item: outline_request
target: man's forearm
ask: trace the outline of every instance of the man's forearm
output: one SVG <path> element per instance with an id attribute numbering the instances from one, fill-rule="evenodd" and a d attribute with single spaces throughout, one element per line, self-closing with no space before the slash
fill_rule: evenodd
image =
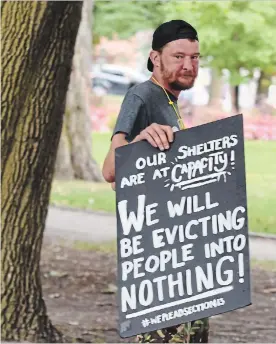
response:
<path id="1" fill-rule="evenodd" d="M 113 137 L 111 145 L 108 153 L 105 159 L 103 167 L 102 172 L 104 178 L 107 182 L 112 183 L 115 181 L 115 149 L 128 144 L 130 143 L 125 139 L 125 135 L 123 134 L 117 134 L 117 135 Z"/>
<path id="2" fill-rule="evenodd" d="M 106 157 L 103 165 L 102 172 L 104 178 L 107 182 L 112 183 L 115 181 L 115 148 L 114 150 L 111 146 L 110 149 Z"/>

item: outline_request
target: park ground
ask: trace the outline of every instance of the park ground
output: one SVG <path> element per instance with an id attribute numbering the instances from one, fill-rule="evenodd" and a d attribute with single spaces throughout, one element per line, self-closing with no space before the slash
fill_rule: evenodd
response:
<path id="1" fill-rule="evenodd" d="M 91 244 L 78 242 L 69 244 L 56 239 L 52 240 L 47 236 L 44 242 L 41 267 L 42 271 L 44 297 L 50 317 L 55 325 L 65 334 L 73 337 L 80 342 L 115 343 L 134 342 L 135 338 L 121 339 L 117 331 L 118 322 L 116 300 L 116 255 L 114 243 L 98 244 Z M 260 343 L 270 343 L 275 342 L 276 305 L 276 261 L 260 261 L 252 260 L 251 278 L 252 282 L 252 305 L 247 307 L 211 318 L 210 342 L 217 343 L 239 343 L 243 342 Z"/>
<path id="2" fill-rule="evenodd" d="M 103 243 L 98 240 L 93 241 L 85 240 L 85 234 L 80 227 L 77 236 L 65 241 L 66 232 L 58 234 L 58 228 L 48 228 L 44 240 L 41 265 L 44 297 L 50 317 L 55 325 L 65 334 L 75 338 L 80 342 L 98 342 L 113 343 L 134 342 L 135 338 L 123 339 L 119 337 L 117 330 L 118 323 L 116 299 L 116 244 L 114 239 Z M 275 330 L 276 316 L 276 261 L 262 260 L 256 260 L 252 256 L 251 265 L 252 297 L 252 305 L 241 309 L 216 316 L 211 318 L 210 342 L 217 343 L 259 342 L 267 343 L 275 342 L 276 334 Z M 274 210 L 276 198 L 276 164 L 275 160 L 276 142 L 247 141 L 245 146 L 249 222 L 250 231 L 268 234 L 276 234 L 276 214 Z M 51 204 L 53 205 L 79 209 L 98 211 L 109 221 L 114 218 L 115 208 L 115 194 L 106 183 L 97 184 L 93 183 L 79 182 L 54 181 L 51 197 Z M 95 133 L 93 137 L 93 155 L 101 167 L 109 143 L 109 134 L 103 134 Z M 99 231 L 106 230 L 100 226 Z"/>

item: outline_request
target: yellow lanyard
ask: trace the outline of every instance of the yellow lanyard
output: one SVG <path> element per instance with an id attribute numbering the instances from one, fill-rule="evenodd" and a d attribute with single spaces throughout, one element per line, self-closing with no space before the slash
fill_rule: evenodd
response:
<path id="1" fill-rule="evenodd" d="M 181 130 L 185 129 L 185 126 L 182 118 L 181 117 L 181 116 L 177 110 L 173 102 L 170 98 L 164 87 L 152 76 L 152 79 L 162 88 L 166 95 L 169 101 L 169 105 L 173 105 L 172 106 L 175 112 L 177 117 L 177 121 L 179 126 Z"/>

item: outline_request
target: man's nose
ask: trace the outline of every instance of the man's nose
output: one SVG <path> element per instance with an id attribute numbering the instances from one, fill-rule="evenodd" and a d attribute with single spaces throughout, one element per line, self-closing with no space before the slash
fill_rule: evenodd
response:
<path id="1" fill-rule="evenodd" d="M 189 71 L 193 70 L 192 61 L 190 56 L 185 56 L 185 58 L 183 60 L 183 66 L 182 68 L 187 71 Z"/>

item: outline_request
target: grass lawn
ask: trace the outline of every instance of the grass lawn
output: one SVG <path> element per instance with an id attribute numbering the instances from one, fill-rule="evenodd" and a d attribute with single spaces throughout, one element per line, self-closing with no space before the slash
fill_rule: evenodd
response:
<path id="1" fill-rule="evenodd" d="M 271 141 L 267 142 L 263 141 L 247 141 L 245 145 L 247 184 L 248 206 L 249 225 L 250 231 L 259 232 L 272 233 L 276 234 L 276 142 Z M 115 194 L 107 183 L 102 183 L 98 184 L 79 181 L 66 182 L 64 181 L 54 181 L 51 196 L 51 203 L 55 204 L 95 210 L 100 210 L 115 213 Z M 94 133 L 92 140 L 92 154 L 101 167 L 109 147 L 110 139 L 110 134 L 104 134 Z"/>
<path id="2" fill-rule="evenodd" d="M 111 133 L 94 133 L 92 136 L 92 153 L 93 157 L 97 162 L 101 167 L 102 165 L 105 157 L 108 151 L 111 139 Z"/>

